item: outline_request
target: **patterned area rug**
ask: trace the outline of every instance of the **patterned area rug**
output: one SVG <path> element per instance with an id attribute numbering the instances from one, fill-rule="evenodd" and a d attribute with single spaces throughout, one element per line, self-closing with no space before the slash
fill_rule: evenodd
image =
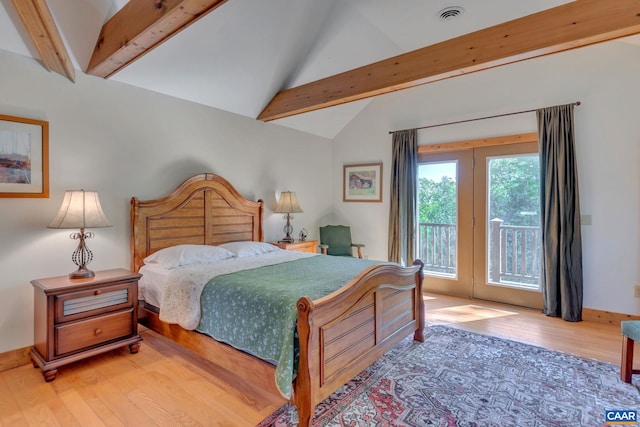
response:
<path id="1" fill-rule="evenodd" d="M 484 427 L 605 426 L 605 410 L 640 410 L 640 379 L 634 378 L 633 386 L 619 381 L 619 366 L 552 351 L 529 345 L 468 332 L 436 324 L 426 329 L 426 341 L 420 344 L 406 339 L 370 367 L 316 407 L 313 426 L 393 426 Z M 259 424 L 258 427 L 297 426 L 297 410 L 288 403 Z"/>

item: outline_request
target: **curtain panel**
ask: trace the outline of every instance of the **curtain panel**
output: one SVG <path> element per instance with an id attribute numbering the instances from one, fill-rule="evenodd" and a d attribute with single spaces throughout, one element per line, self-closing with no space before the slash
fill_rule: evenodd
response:
<path id="1" fill-rule="evenodd" d="M 414 261 L 416 249 L 417 217 L 417 129 L 392 132 L 392 163 L 390 193 L 390 203 L 388 249 L 388 260 L 405 265 L 409 265 Z"/>
<path id="2" fill-rule="evenodd" d="M 574 104 L 537 109 L 540 160 L 541 216 L 542 238 L 541 282 L 544 304 L 543 312 L 549 316 L 560 317 L 568 321 L 582 321 L 583 282 L 581 238 L 577 164 L 575 156 L 574 129 Z"/>

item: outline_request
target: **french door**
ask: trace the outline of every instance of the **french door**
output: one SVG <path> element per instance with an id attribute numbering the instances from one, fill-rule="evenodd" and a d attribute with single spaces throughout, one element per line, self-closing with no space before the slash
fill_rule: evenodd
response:
<path id="1" fill-rule="evenodd" d="M 474 149 L 474 184 L 473 277 L 473 297 L 481 299 L 534 308 L 542 308 L 543 302 L 540 290 L 540 253 L 541 249 L 539 160 L 537 143 L 527 143 Z"/>
<path id="2" fill-rule="evenodd" d="M 419 154 L 419 217 L 418 255 L 425 263 L 424 289 L 435 292 L 494 301 L 536 308 L 542 308 L 542 298 L 539 286 L 540 263 L 539 186 L 539 172 L 537 142 L 482 147 L 470 149 Z"/>

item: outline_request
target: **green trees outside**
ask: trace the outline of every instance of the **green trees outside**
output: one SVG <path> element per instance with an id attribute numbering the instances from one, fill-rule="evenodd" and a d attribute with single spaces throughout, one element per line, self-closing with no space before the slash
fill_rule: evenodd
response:
<path id="1" fill-rule="evenodd" d="M 489 184 L 490 192 L 489 208 L 490 218 L 501 218 L 504 225 L 527 226 L 540 226 L 539 197 L 540 184 L 539 173 L 539 156 L 524 156 L 499 158 L 490 160 Z"/>
<path id="2" fill-rule="evenodd" d="M 425 177 L 419 179 L 418 191 L 419 223 L 425 223 L 450 224 L 456 224 L 457 209 L 456 190 L 456 182 L 450 177 L 444 176 L 439 183 Z"/>
<path id="3" fill-rule="evenodd" d="M 539 160 L 537 156 L 517 156 L 492 159 L 490 164 L 489 183 L 490 193 L 489 208 L 490 218 L 499 218 L 503 220 L 505 225 L 528 226 L 538 226 L 540 221 L 539 202 Z M 427 178 L 420 178 L 418 187 L 419 215 L 419 223 L 455 224 L 457 215 L 456 192 L 456 183 L 453 178 L 445 176 L 438 182 Z"/>

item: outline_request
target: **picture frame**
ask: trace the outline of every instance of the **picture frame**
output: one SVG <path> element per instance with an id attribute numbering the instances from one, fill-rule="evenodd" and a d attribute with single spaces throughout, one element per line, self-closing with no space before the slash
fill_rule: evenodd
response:
<path id="1" fill-rule="evenodd" d="M 382 202 L 382 162 L 376 163 L 351 164 L 343 166 L 343 202 Z"/>
<path id="2" fill-rule="evenodd" d="M 49 198 L 49 169 L 48 142 L 49 135 L 48 122 L 39 120 L 5 115 L 0 115 L 0 198 Z"/>

